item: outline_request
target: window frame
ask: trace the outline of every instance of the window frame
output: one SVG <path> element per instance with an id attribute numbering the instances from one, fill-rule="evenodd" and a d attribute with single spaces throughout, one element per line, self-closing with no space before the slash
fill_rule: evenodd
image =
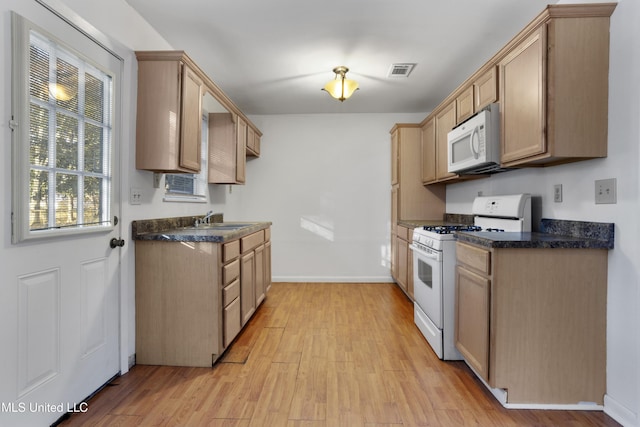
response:
<path id="1" fill-rule="evenodd" d="M 11 15 L 12 29 L 12 77 L 12 114 L 10 122 L 12 133 L 12 189 L 11 238 L 13 244 L 35 240 L 66 237 L 76 235 L 112 232 L 118 223 L 115 214 L 115 199 L 117 192 L 113 178 L 118 166 L 112 163 L 115 158 L 116 118 L 119 113 L 115 75 L 99 66 L 90 59 L 44 29 L 12 11 Z M 79 225 L 57 228 L 31 230 L 29 225 L 30 203 L 30 103 L 29 79 L 30 75 L 30 31 L 34 31 L 56 44 L 82 61 L 110 77 L 112 98 L 110 115 L 111 121 L 111 139 L 108 149 L 108 156 L 104 161 L 109 163 L 110 196 L 106 206 L 109 211 L 104 222 L 100 224 Z"/>

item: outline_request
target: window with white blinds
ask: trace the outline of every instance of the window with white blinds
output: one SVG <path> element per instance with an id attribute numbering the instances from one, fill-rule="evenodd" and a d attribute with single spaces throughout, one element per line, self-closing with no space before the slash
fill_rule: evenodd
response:
<path id="1" fill-rule="evenodd" d="M 112 78 L 54 41 L 31 29 L 29 37 L 28 79 L 29 101 L 29 191 L 28 223 L 30 231 L 111 225 L 111 185 L 112 169 L 111 160 L 113 100 Z"/>
<path id="2" fill-rule="evenodd" d="M 165 194 L 164 201 L 183 201 L 206 202 L 206 193 L 208 182 L 207 162 L 208 154 L 208 117 L 205 113 L 202 118 L 201 163 L 200 173 L 196 174 L 167 174 L 165 178 Z"/>

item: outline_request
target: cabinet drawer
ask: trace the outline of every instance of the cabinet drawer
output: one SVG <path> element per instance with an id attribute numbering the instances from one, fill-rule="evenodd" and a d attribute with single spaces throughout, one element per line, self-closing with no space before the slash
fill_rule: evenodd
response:
<path id="1" fill-rule="evenodd" d="M 240 282 L 238 278 L 229 285 L 223 288 L 223 307 L 225 307 L 240 295 Z"/>
<path id="2" fill-rule="evenodd" d="M 223 341 L 223 345 L 226 349 L 241 329 L 240 304 L 240 298 L 237 298 L 224 308 L 223 315 L 224 332 Z"/>
<path id="3" fill-rule="evenodd" d="M 243 254 L 253 249 L 259 245 L 264 242 L 265 237 L 264 230 L 251 234 L 245 237 L 241 238 L 241 248 Z"/>
<path id="4" fill-rule="evenodd" d="M 240 250 L 240 240 L 235 240 L 230 242 L 223 244 L 223 264 L 239 256 Z"/>
<path id="5" fill-rule="evenodd" d="M 401 239 L 406 241 L 410 241 L 412 238 L 412 231 L 414 230 L 403 226 L 397 226 L 397 236 Z"/>
<path id="6" fill-rule="evenodd" d="M 224 266 L 223 267 L 223 280 L 222 285 L 225 287 L 231 283 L 231 282 L 239 277 L 240 271 L 240 260 L 236 260 Z"/>
<path id="7" fill-rule="evenodd" d="M 460 243 L 457 243 L 457 260 L 458 264 L 464 264 L 478 271 L 487 275 L 491 275 L 491 253 L 487 250 L 472 246 Z"/>

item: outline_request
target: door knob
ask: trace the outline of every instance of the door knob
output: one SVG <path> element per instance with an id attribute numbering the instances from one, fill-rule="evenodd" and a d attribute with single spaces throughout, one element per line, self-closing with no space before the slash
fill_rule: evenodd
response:
<path id="1" fill-rule="evenodd" d="M 110 241 L 110 246 L 111 248 L 122 247 L 125 245 L 125 241 L 122 239 L 112 238 Z"/>

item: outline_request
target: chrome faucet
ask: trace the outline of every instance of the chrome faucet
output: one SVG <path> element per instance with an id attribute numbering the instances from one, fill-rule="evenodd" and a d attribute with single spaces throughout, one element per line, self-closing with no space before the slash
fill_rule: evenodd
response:
<path id="1" fill-rule="evenodd" d="M 209 224 L 210 222 L 210 218 L 214 215 L 213 211 L 208 211 L 205 215 L 205 216 L 200 219 L 196 219 L 194 225 L 196 227 L 197 227 L 202 224 Z"/>

